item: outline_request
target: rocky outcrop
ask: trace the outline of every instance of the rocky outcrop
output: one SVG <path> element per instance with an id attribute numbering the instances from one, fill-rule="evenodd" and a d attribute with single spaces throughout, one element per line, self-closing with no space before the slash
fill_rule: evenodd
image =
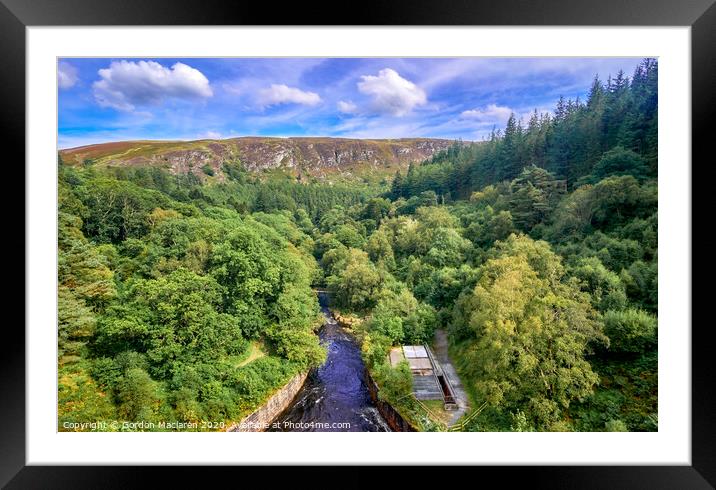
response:
<path id="1" fill-rule="evenodd" d="M 335 310 L 330 310 L 332 316 L 334 317 L 336 321 L 341 327 L 351 330 L 355 327 L 359 325 L 362 321 L 361 319 L 355 316 L 345 315 Z"/>
<path id="2" fill-rule="evenodd" d="M 161 166 L 176 174 L 191 172 L 203 179 L 212 174 L 220 180 L 224 180 L 223 163 L 240 162 L 248 170 L 252 172 L 281 169 L 296 174 L 319 176 L 381 170 L 385 172 L 407 167 L 410 163 L 424 161 L 454 143 L 450 140 L 421 138 L 381 140 L 375 139 L 242 137 L 223 140 L 202 140 L 186 142 L 174 142 L 144 141 L 109 143 L 62 150 L 60 154 L 64 162 L 71 164 L 82 164 L 88 162 L 110 166 Z"/>
<path id="3" fill-rule="evenodd" d="M 291 168 L 300 168 L 307 170 L 347 168 L 356 165 L 365 165 L 376 167 L 421 161 L 446 148 L 452 143 L 448 140 L 410 139 L 406 140 L 372 140 L 321 138 L 239 138 L 232 141 L 247 168 L 253 171 L 280 167 Z"/>

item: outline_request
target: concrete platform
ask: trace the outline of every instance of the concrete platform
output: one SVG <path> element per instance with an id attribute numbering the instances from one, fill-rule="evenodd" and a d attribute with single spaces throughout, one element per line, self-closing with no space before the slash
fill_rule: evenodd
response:
<path id="1" fill-rule="evenodd" d="M 419 375 L 413 375 L 413 392 L 418 400 L 443 400 L 443 393 L 434 375 L 425 376 Z"/>

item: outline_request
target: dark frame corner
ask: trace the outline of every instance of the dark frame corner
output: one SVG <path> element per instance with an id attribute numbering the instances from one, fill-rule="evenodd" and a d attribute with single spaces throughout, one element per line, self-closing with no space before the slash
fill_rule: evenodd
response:
<path id="1" fill-rule="evenodd" d="M 388 3 L 371 2 L 352 14 L 351 25 L 478 25 L 691 26 L 692 44 L 692 103 L 692 160 L 704 165 L 713 160 L 711 123 L 716 102 L 716 0 L 604 0 L 597 2 L 582 0 L 561 0 L 525 2 L 521 0 L 455 2 L 447 8 L 431 0 L 394 0 Z M 331 5 L 321 0 L 308 7 L 302 3 L 277 9 L 269 4 L 187 0 L 180 3 L 167 0 L 0 0 L 0 49 L 3 65 L 0 75 L 2 110 L 0 138 L 17 152 L 15 161 L 25 161 L 24 139 L 25 133 L 25 30 L 27 26 L 136 25 L 266 25 L 269 18 L 271 25 L 334 25 L 336 19 L 316 12 L 332 12 Z M 575 488 L 716 488 L 716 398 L 710 341 L 710 322 L 703 322 L 692 329 L 692 466 L 606 467 L 521 467 L 510 470 L 510 479 L 517 477 L 532 486 Z M 13 335 L 0 359 L 3 400 L 0 410 L 5 423 L 0 451 L 0 484 L 9 488 L 102 487 L 125 487 L 139 482 L 145 473 L 158 473 L 147 467 L 143 474 L 121 467 L 55 467 L 25 466 L 25 338 L 21 330 L 8 322 L 7 335 Z M 191 474 L 187 468 L 173 468 L 171 478 L 183 481 Z M 470 469 L 497 476 L 500 467 Z M 292 468 L 292 479 L 308 473 L 309 468 Z M 706 184 L 692 178 L 692 186 Z M 25 183 L 24 171 L 18 177 Z M 691 195 L 700 195 L 694 187 Z"/>

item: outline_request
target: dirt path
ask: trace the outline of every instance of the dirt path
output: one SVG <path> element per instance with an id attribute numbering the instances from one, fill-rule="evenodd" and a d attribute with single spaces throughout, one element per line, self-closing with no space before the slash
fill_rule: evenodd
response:
<path id="1" fill-rule="evenodd" d="M 448 340 L 446 330 L 438 330 L 435 332 L 434 345 L 435 356 L 442 367 L 444 373 L 449 380 L 455 392 L 455 395 L 459 409 L 453 412 L 449 425 L 455 424 L 458 420 L 463 415 L 469 410 L 469 403 L 468 398 L 455 369 L 449 358 L 448 351 Z"/>
<path id="2" fill-rule="evenodd" d="M 244 366 L 257 359 L 265 356 L 265 352 L 260 344 L 254 341 L 255 342 L 251 342 L 250 347 L 251 350 L 248 357 L 236 365 L 236 367 L 240 367 Z"/>

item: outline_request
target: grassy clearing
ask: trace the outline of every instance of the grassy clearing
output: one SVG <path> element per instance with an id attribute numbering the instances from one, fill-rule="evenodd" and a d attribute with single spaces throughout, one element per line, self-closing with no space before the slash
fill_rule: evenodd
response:
<path id="1" fill-rule="evenodd" d="M 452 418 L 453 412 L 448 411 L 443 408 L 445 406 L 441 400 L 423 400 L 422 402 L 430 411 L 431 418 L 437 422 L 445 425 L 449 424 Z"/>
<path id="2" fill-rule="evenodd" d="M 252 341 L 249 347 L 246 352 L 246 357 L 244 357 L 235 364 L 236 367 L 241 367 L 246 365 L 255 360 L 265 356 L 266 354 L 264 349 L 263 344 L 257 341 Z"/>

